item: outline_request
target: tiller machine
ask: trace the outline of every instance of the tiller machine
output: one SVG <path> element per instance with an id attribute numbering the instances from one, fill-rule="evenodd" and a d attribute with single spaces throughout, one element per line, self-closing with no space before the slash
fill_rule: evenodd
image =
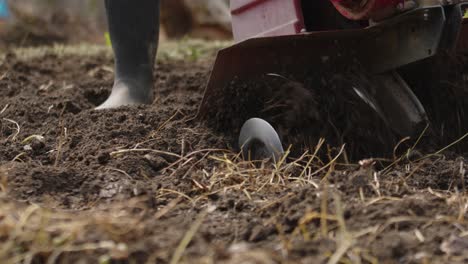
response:
<path id="1" fill-rule="evenodd" d="M 424 106 L 399 72 L 402 67 L 425 61 L 439 54 L 454 54 L 465 53 L 468 49 L 468 1 L 423 0 L 419 1 L 385 0 L 231 0 L 232 24 L 236 44 L 219 52 L 198 113 L 198 117 L 216 116 L 225 109 L 225 102 L 235 98 L 219 99 L 226 95 L 222 92 L 235 80 L 241 81 L 268 76 L 272 78 L 293 78 L 300 73 L 318 71 L 331 65 L 359 65 L 367 75 L 374 92 L 356 85 L 349 88 L 376 113 L 392 132 L 402 137 L 418 135 L 427 125 L 430 119 L 427 115 Z M 246 121 L 240 130 L 239 147 L 244 153 L 252 158 L 273 157 L 278 159 L 283 152 L 283 147 L 278 134 L 271 125 L 262 119 L 256 118 L 261 114 L 253 112 L 242 121 Z M 240 129 L 242 122 L 238 128 L 232 127 L 233 132 Z"/>

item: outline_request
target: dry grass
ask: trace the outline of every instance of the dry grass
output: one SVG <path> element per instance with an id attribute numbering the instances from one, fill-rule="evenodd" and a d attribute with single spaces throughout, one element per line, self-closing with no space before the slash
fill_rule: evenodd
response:
<path id="1" fill-rule="evenodd" d="M 50 264 L 72 253 L 89 254 L 99 254 L 103 264 L 110 259 L 125 259 L 131 252 L 128 245 L 137 241 L 128 238 L 127 234 L 146 234 L 149 223 L 166 215 L 179 204 L 189 203 L 191 207 L 203 208 L 209 205 L 207 195 L 234 192 L 243 195 L 249 200 L 254 200 L 257 204 L 256 210 L 268 210 L 276 204 L 281 204 L 295 196 L 298 186 L 307 186 L 316 191 L 320 211 L 305 211 L 292 233 L 281 232 L 281 225 L 276 223 L 280 235 L 278 239 L 282 241 L 280 251 L 288 256 L 294 248 L 294 241 L 321 241 L 325 239 L 336 242 L 336 250 L 324 256 L 328 263 L 378 263 L 377 259 L 369 253 L 371 249 L 363 248 L 361 241 L 373 240 L 393 226 L 400 223 L 412 223 L 418 226 L 414 233 L 415 238 L 424 242 L 423 230 L 432 225 L 444 224 L 465 227 L 457 233 L 459 237 L 465 237 L 467 225 L 465 221 L 468 205 L 468 197 L 463 193 L 458 193 L 454 191 L 436 192 L 431 189 L 416 191 L 417 195 L 428 197 L 436 196 L 445 200 L 448 207 L 456 209 L 456 214 L 452 215 L 439 214 L 432 217 L 422 217 L 407 215 L 394 216 L 377 224 L 356 230 L 349 227 L 343 211 L 351 205 L 343 200 L 341 191 L 326 180 L 334 172 L 347 177 L 349 171 L 337 171 L 335 158 L 325 164 L 313 154 L 305 154 L 297 160 L 284 159 L 277 164 L 244 162 L 234 153 L 218 154 L 208 151 L 211 155 L 196 155 L 189 153 L 181 158 L 180 165 L 167 168 L 167 175 L 183 168 L 187 168 L 203 159 L 216 160 L 216 165 L 209 170 L 201 170 L 194 173 L 194 187 L 200 189 L 197 195 L 184 193 L 180 190 L 169 190 L 161 189 L 156 196 L 166 195 L 175 196 L 173 202 L 160 209 L 150 218 L 147 213 L 149 209 L 145 205 L 145 199 L 137 199 L 99 209 L 76 212 L 69 212 L 49 209 L 33 204 L 19 204 L 10 200 L 5 196 L 8 186 L 5 180 L 2 185 L 2 194 L 0 198 L 0 238 L 1 242 L 0 263 L 29 263 L 45 256 Z M 183 253 L 200 227 L 217 208 L 212 207 L 203 211 L 180 239 L 179 246 L 174 250 L 171 263 L 190 262 Z M 383 204 L 401 203 L 401 199 L 394 197 L 383 197 L 377 190 L 373 196 L 367 196 L 361 200 L 362 208 Z M 372 184 L 377 188 L 389 190 L 393 189 L 398 182 L 381 181 L 379 175 Z M 285 197 L 274 197 L 275 190 L 285 193 Z M 320 220 L 320 228 L 311 228 L 315 220 Z M 118 154 L 144 155 L 136 152 L 122 152 Z M 101 241 L 89 240 L 97 234 Z M 356 198 L 361 196 L 357 193 L 350 196 Z M 186 163 L 190 155 L 195 158 Z M 141 213 L 134 213 L 136 208 Z M 6 178 L 4 170 L 2 179 Z M 272 255 L 259 255 L 265 257 Z"/>
<path id="2" fill-rule="evenodd" d="M 0 239 L 1 243 L 0 252 L 0 263 L 32 263 L 46 255 L 49 263 L 54 263 L 64 255 L 74 253 L 95 253 L 99 251 L 103 259 L 109 258 L 118 259 L 128 257 L 128 248 L 124 241 L 124 237 L 129 233 L 141 230 L 141 217 L 131 212 L 135 208 L 144 208 L 142 201 L 137 199 L 121 205 L 113 205 L 104 210 L 98 210 L 75 212 L 68 212 L 49 209 L 33 204 L 21 204 L 11 201 L 3 193 L 0 198 Z M 104 239 L 99 241 L 92 241 L 89 236 L 99 234 Z"/>
<path id="3" fill-rule="evenodd" d="M 46 55 L 54 55 L 58 57 L 69 56 L 79 56 L 86 57 L 99 55 L 112 56 L 111 47 L 107 46 L 89 44 L 83 43 L 85 44 L 70 45 L 56 44 L 51 46 L 27 47 L 16 48 L 12 50 L 0 52 L 0 63 L 2 63 L 5 57 L 5 53 L 10 52 L 14 54 L 20 59 L 25 61 L 42 57 Z M 181 41 L 172 41 L 162 42 L 159 47 L 158 54 L 158 60 L 197 60 L 208 56 L 212 56 L 216 51 L 232 44 L 232 42 L 226 41 L 210 41 L 210 42 L 194 39 L 184 39 Z"/>
<path id="4" fill-rule="evenodd" d="M 48 263 L 54 263 L 65 255 L 73 253 L 90 254 L 100 254 L 102 260 L 127 258 L 129 254 L 126 235 L 130 233 L 141 234 L 146 232 L 145 223 L 152 220 L 147 218 L 145 202 L 147 198 L 136 199 L 126 202 L 112 205 L 103 209 L 94 209 L 77 212 L 70 212 L 45 208 L 35 204 L 22 204 L 10 200 L 6 195 L 9 184 L 4 180 L 0 202 L 0 238 L 2 245 L 0 252 L 0 263 L 29 263 L 43 256 L 47 256 Z M 203 170 L 196 173 L 201 177 L 192 179 L 201 190 L 199 195 L 190 197 L 190 195 L 177 190 L 160 189 L 157 198 L 167 195 L 175 196 L 174 203 L 170 203 L 156 212 L 155 218 L 159 219 L 174 209 L 176 205 L 185 202 L 179 198 L 185 198 L 194 207 L 203 208 L 206 204 L 206 196 L 231 191 L 240 193 L 251 200 L 253 196 L 267 195 L 273 190 L 292 190 L 297 184 L 304 185 L 311 185 L 318 189 L 318 184 L 312 180 L 310 174 L 322 170 L 315 162 L 310 162 L 314 155 L 304 155 L 301 159 L 286 163 L 286 158 L 273 165 L 267 162 L 262 162 L 260 166 L 251 162 L 242 161 L 239 155 L 232 153 L 228 153 L 220 155 L 201 155 L 187 163 L 181 162 L 204 152 L 213 154 L 217 150 L 207 150 L 188 154 L 180 159 L 180 166 L 168 167 L 166 173 L 170 174 L 205 159 L 209 159 L 217 161 L 211 172 Z M 171 263 L 179 263 L 183 258 L 184 250 L 203 222 L 217 208 L 211 207 L 199 215 L 198 219 L 182 238 L 179 245 L 174 252 Z M 275 203 L 280 203 L 288 196 L 274 201 L 266 200 L 259 202 L 260 210 L 266 210 Z M 96 234 L 105 239 L 97 242 L 89 242 L 89 237 Z M 129 150 L 116 153 L 120 155 L 138 152 Z M 1 179 L 6 179 L 7 170 L 4 166 Z M 302 173 L 299 177 L 292 179 L 293 171 Z M 136 208 L 142 212 L 138 214 L 132 213 Z"/>

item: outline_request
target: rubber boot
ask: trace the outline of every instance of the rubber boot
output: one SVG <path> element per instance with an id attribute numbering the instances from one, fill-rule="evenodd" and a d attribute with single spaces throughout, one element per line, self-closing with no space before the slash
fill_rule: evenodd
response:
<path id="1" fill-rule="evenodd" d="M 96 109 L 102 109 L 115 108 L 126 105 L 149 104 L 153 101 L 153 95 L 152 91 L 153 83 L 153 68 L 158 45 L 159 26 L 160 0 L 105 0 L 110 36 L 112 43 L 115 61 L 115 77 L 112 91 L 108 99 Z"/>

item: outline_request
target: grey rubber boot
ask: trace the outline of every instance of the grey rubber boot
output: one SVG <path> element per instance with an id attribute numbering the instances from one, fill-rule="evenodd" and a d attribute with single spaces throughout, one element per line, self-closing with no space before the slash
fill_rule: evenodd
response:
<path id="1" fill-rule="evenodd" d="M 111 94 L 107 100 L 95 109 L 102 109 L 115 108 L 126 105 L 145 104 L 150 104 L 153 99 L 153 95 L 152 91 L 153 85 L 153 68 L 158 45 L 160 4 L 160 0 L 105 0 L 109 29 L 115 60 L 115 79 Z"/>

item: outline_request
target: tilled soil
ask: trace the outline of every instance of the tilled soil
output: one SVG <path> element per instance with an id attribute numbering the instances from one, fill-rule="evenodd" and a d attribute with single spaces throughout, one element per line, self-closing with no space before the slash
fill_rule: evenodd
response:
<path id="1" fill-rule="evenodd" d="M 159 62 L 155 75 L 156 79 L 155 100 L 152 105 L 101 111 L 91 110 L 105 99 L 112 84 L 112 62 L 108 54 L 89 56 L 58 56 L 51 53 L 28 61 L 9 54 L 0 66 L 0 206 L 0 242 L 5 246 L 0 251 L 0 262 L 64 263 L 342 263 L 464 263 L 468 260 L 466 174 L 467 167 L 464 155 L 411 151 L 404 155 L 385 160 L 362 160 L 359 164 L 343 162 L 342 157 L 335 159 L 343 142 L 334 142 L 328 149 L 325 142 L 316 156 L 313 152 L 287 159 L 274 167 L 270 163 L 254 164 L 241 161 L 235 149 L 233 131 L 224 131 L 210 122 L 193 121 L 211 67 L 212 57 L 183 61 L 164 60 Z M 370 135 L 361 135 L 362 144 L 371 144 L 364 139 Z"/>

